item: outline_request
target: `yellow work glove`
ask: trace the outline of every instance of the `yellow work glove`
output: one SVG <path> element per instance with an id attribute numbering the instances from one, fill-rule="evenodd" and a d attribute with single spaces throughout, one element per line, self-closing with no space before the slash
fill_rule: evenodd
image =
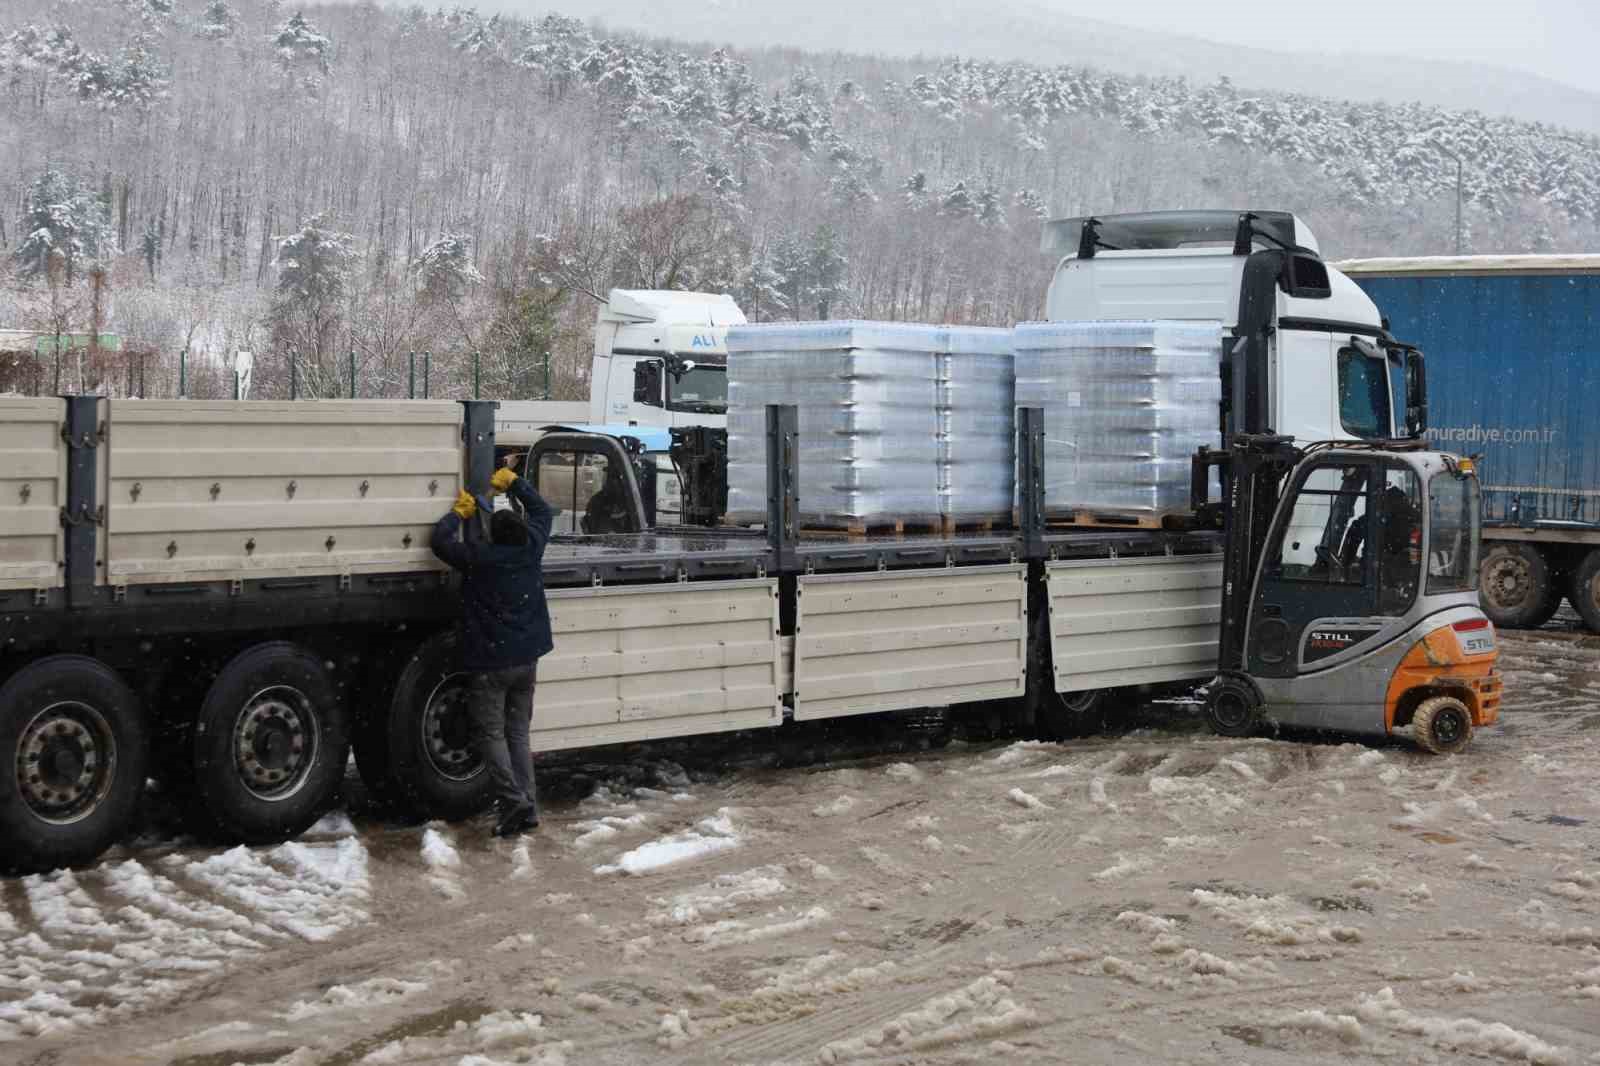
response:
<path id="1" fill-rule="evenodd" d="M 490 483 L 494 493 L 503 494 L 507 493 L 517 476 L 516 472 L 509 468 L 500 468 L 493 473 Z"/>
<path id="2" fill-rule="evenodd" d="M 457 500 L 452 510 L 465 521 L 473 518 L 477 511 L 477 505 L 475 499 L 470 493 L 463 489 L 458 492 Z"/>

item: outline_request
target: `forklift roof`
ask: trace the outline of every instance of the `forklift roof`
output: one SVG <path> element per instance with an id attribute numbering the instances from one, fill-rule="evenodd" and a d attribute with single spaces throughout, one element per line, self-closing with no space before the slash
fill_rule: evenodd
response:
<path id="1" fill-rule="evenodd" d="M 1080 253 L 1085 222 L 1092 220 L 1096 225 L 1096 246 L 1109 251 L 1166 250 L 1205 245 L 1234 245 L 1243 215 L 1252 215 L 1252 229 L 1280 246 L 1302 246 L 1317 252 L 1317 240 L 1306 225 L 1290 212 L 1270 211 L 1191 210 L 1084 216 L 1049 221 L 1044 228 L 1041 251 L 1056 258 Z"/>

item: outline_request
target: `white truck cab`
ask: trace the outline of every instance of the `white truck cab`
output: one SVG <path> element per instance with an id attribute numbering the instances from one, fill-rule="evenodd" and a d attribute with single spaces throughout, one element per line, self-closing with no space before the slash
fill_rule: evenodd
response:
<path id="1" fill-rule="evenodd" d="M 746 317 L 728 294 L 613 289 L 598 310 L 591 382 L 590 421 L 599 424 L 654 426 L 725 426 L 727 402 L 727 327 L 746 324 Z"/>
<path id="2" fill-rule="evenodd" d="M 1403 435 L 1412 423 L 1425 419 L 1425 382 L 1420 353 L 1391 339 L 1377 307 L 1354 282 L 1322 261 L 1316 238 L 1304 222 L 1288 212 L 1208 211 L 1158 212 L 1063 219 L 1046 225 L 1042 246 L 1047 255 L 1061 256 L 1045 300 L 1049 320 L 1185 319 L 1221 322 L 1225 336 L 1223 430 L 1283 434 L 1303 442 L 1349 439 L 1386 439 Z"/>

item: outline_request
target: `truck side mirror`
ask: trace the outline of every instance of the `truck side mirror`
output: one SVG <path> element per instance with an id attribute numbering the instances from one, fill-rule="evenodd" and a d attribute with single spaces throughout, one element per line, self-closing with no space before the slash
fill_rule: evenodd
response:
<path id="1" fill-rule="evenodd" d="M 661 383 L 661 362 L 653 360 L 637 362 L 634 367 L 633 402 L 658 407 L 663 406 Z"/>
<path id="2" fill-rule="evenodd" d="M 1406 429 L 1410 437 L 1419 439 L 1425 435 L 1428 425 L 1428 408 L 1425 361 L 1423 353 L 1416 349 L 1409 349 L 1406 354 L 1405 374 L 1406 384 Z"/>

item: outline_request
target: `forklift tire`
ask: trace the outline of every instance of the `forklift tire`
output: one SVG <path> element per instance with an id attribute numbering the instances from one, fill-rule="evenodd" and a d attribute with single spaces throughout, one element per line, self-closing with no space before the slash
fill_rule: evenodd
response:
<path id="1" fill-rule="evenodd" d="M 1256 735 L 1261 729 L 1261 699 L 1254 686 L 1239 678 L 1221 677 L 1211 684 L 1205 703 L 1205 715 L 1214 732 L 1223 737 L 1244 738 Z"/>
<path id="2" fill-rule="evenodd" d="M 334 800 L 342 783 L 349 756 L 348 719 L 331 674 L 317 654 L 289 642 L 275 641 L 252 646 L 228 661 L 211 684 L 197 714 L 193 739 L 193 815 L 227 840 L 253 844 L 276 842 L 294 837 L 314 823 Z"/>
<path id="3" fill-rule="evenodd" d="M 1433 754 L 1455 754 L 1465 749 L 1470 742 L 1473 730 L 1470 709 L 1455 696 L 1442 695 L 1427 699 L 1418 706 L 1413 717 L 1414 738 L 1420 747 Z"/>
<path id="4" fill-rule="evenodd" d="M 1570 601 L 1582 618 L 1586 626 L 1591 632 L 1600 633 L 1600 549 L 1587 553 L 1572 576 L 1569 591 Z"/>
<path id="5" fill-rule="evenodd" d="M 443 632 L 423 642 L 408 659 L 395 685 L 382 734 L 386 744 L 388 775 L 393 790 L 405 807 L 424 817 L 459 820 L 487 808 L 493 797 L 493 782 L 472 744 L 465 699 L 465 676 L 458 664 L 457 638 L 453 632 Z"/>
<path id="6" fill-rule="evenodd" d="M 1480 562 L 1480 601 L 1483 611 L 1498 628 L 1519 629 L 1537 628 L 1549 620 L 1559 606 L 1560 594 L 1543 554 L 1533 545 L 1501 541 L 1487 546 Z M 1590 565 L 1586 559 L 1580 574 Z M 1579 587 L 1575 578 L 1574 589 Z"/>
<path id="7" fill-rule="evenodd" d="M 136 696 L 113 669 L 94 659 L 74 654 L 44 658 L 21 669 L 0 687 L 0 870 L 29 873 L 92 862 L 124 834 L 132 820 L 145 788 L 149 740 Z"/>

